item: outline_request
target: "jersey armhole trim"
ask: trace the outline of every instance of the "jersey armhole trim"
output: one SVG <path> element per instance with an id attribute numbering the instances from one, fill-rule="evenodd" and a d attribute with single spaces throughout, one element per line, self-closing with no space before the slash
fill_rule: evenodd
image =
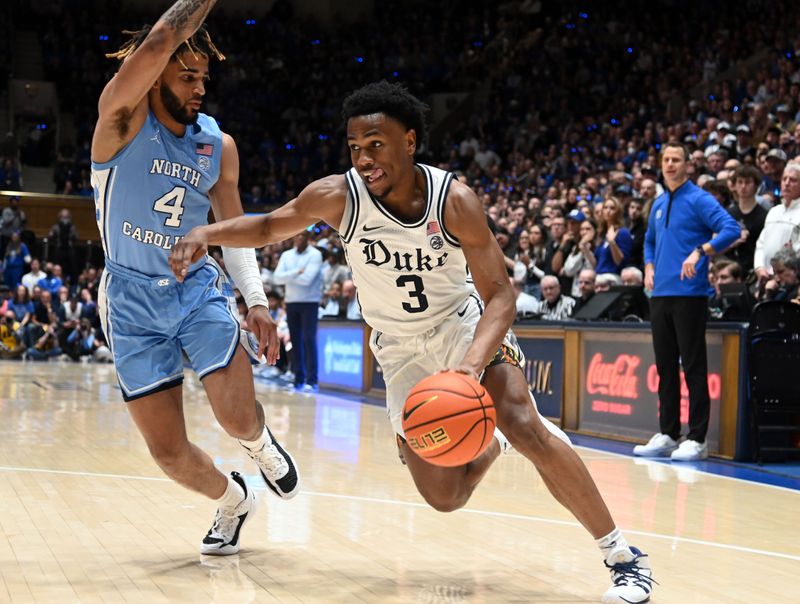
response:
<path id="1" fill-rule="evenodd" d="M 345 243 L 350 243 L 357 225 L 360 212 L 360 199 L 356 185 L 352 180 L 352 176 L 349 170 L 345 175 L 345 178 L 349 193 L 350 203 L 346 203 L 345 209 L 345 213 L 343 217 L 343 223 L 346 223 L 345 228 L 340 231 L 340 236 Z M 349 211 L 349 221 L 347 215 Z"/>
<path id="2" fill-rule="evenodd" d="M 453 173 L 447 173 L 445 180 L 441 188 L 439 199 L 437 204 L 439 219 L 439 223 L 441 227 L 441 231 L 444 238 L 450 245 L 460 248 L 460 243 L 457 238 L 448 231 L 445 222 L 445 209 L 450 186 L 452 182 L 456 177 Z"/>

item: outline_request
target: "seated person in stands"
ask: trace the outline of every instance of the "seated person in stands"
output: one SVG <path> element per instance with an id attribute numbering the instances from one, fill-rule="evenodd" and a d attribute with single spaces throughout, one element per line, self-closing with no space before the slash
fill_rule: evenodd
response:
<path id="1" fill-rule="evenodd" d="M 522 283 L 512 278 L 509 279 L 516 296 L 516 313 L 518 319 L 538 317 L 540 304 L 539 300 L 524 291 L 524 287 Z"/>
<path id="2" fill-rule="evenodd" d="M 356 287 L 353 281 L 349 279 L 342 284 L 342 300 L 339 317 L 349 320 L 362 320 L 361 310 L 356 293 Z"/>
<path id="3" fill-rule="evenodd" d="M 629 286 L 636 286 L 643 287 L 643 273 L 638 267 L 627 267 L 621 271 L 621 277 L 622 285 Z"/>
<path id="4" fill-rule="evenodd" d="M 20 327 L 13 311 L 7 310 L 3 315 L 2 321 L 0 324 L 0 359 L 11 359 L 20 358 L 25 351 L 25 347 L 18 332 Z"/>
<path id="5" fill-rule="evenodd" d="M 576 303 L 572 313 L 573 315 L 595 295 L 595 288 L 596 274 L 593 269 L 582 269 L 578 275 L 577 282 L 578 283 L 579 295 L 576 299 Z"/>
<path id="6" fill-rule="evenodd" d="M 595 293 L 608 292 L 613 285 L 621 285 L 622 281 L 619 275 L 612 273 L 603 273 L 597 275 L 595 279 Z"/>
<path id="7" fill-rule="evenodd" d="M 743 271 L 739 263 L 723 256 L 718 256 L 708 269 L 708 277 L 714 288 L 714 295 L 708 299 L 708 308 L 709 318 L 714 319 L 745 320 L 749 314 L 749 308 L 735 308 L 729 305 L 723 297 L 721 286 L 730 283 L 743 283 Z"/>
<path id="8" fill-rule="evenodd" d="M 334 318 L 339 317 L 341 308 L 343 303 L 342 294 L 342 284 L 337 281 L 333 281 L 330 285 L 328 289 L 324 294 L 320 302 L 320 307 L 318 313 L 318 318 Z"/>
<path id="9" fill-rule="evenodd" d="M 770 260 L 773 270 L 773 274 L 772 278 L 768 280 L 764 288 L 763 297 L 764 300 L 792 300 L 798 297 L 798 271 L 800 268 L 800 263 L 796 254 L 791 247 L 783 247 Z"/>
<path id="10" fill-rule="evenodd" d="M 575 304 L 575 300 L 571 297 L 562 295 L 560 284 L 558 278 L 552 275 L 547 275 L 541 280 L 542 299 L 539 304 L 538 311 L 542 319 L 549 320 L 567 320 L 571 318 Z"/>

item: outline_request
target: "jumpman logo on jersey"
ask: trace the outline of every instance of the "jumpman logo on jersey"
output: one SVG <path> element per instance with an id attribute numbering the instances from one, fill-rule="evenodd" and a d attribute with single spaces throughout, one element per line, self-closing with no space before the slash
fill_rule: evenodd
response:
<path id="1" fill-rule="evenodd" d="M 154 141 L 160 145 L 161 143 L 160 138 L 159 140 L 160 130 L 157 129 L 155 132 L 155 135 L 148 140 Z"/>

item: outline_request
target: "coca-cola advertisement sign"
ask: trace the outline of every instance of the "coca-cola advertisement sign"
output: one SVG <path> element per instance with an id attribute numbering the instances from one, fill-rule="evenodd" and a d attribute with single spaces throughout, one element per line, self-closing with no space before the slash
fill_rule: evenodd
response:
<path id="1" fill-rule="evenodd" d="M 582 370 L 580 412 L 580 430 L 647 440 L 658 431 L 658 374 L 656 369 L 651 337 L 648 332 L 635 333 L 593 332 L 583 333 L 581 366 Z M 707 439 L 711 452 L 717 452 L 719 444 L 722 339 L 718 334 L 707 334 L 707 340 L 711 417 Z M 684 425 L 683 434 L 687 432 L 689 400 L 684 376 L 681 370 L 681 421 Z"/>

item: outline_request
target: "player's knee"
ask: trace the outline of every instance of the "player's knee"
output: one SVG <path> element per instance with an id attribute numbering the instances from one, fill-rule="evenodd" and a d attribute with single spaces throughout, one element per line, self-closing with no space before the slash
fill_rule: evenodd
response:
<path id="1" fill-rule="evenodd" d="M 536 421 L 532 413 L 533 408 L 529 401 L 525 401 L 525 405 L 505 405 L 502 410 L 498 410 L 498 425 L 500 429 L 515 449 L 533 454 L 544 453 L 547 447 L 546 436 L 546 430 L 537 430 Z"/>
<path id="2" fill-rule="evenodd" d="M 188 443 L 177 444 L 171 443 L 169 444 L 150 444 L 149 449 L 152 457 L 163 471 L 169 476 L 178 473 L 185 463 L 189 453 Z"/>
<path id="3" fill-rule="evenodd" d="M 461 508 L 466 504 L 468 497 L 446 494 L 422 494 L 428 504 L 434 509 L 439 512 L 452 512 Z"/>

